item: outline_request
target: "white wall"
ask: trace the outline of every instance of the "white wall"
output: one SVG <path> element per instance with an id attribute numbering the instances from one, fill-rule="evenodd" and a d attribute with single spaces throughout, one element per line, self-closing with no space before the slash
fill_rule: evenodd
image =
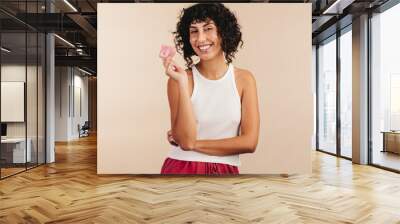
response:
<path id="1" fill-rule="evenodd" d="M 67 117 L 69 116 L 68 111 L 69 104 L 68 103 L 69 98 L 68 93 L 69 78 L 68 73 L 68 67 L 56 67 L 55 70 L 55 127 L 55 141 L 68 141 L 68 128 Z"/>
<path id="2" fill-rule="evenodd" d="M 83 73 L 76 69 L 71 67 L 56 67 L 55 100 L 55 118 L 56 122 L 55 133 L 55 141 L 67 141 L 79 138 L 78 128 L 78 124 L 83 125 L 84 122 L 88 120 L 88 79 Z M 82 105 L 81 112 L 80 114 L 77 105 Z M 80 98 L 79 95 L 79 91 L 80 89 Z"/>
<path id="3" fill-rule="evenodd" d="M 88 77 L 86 76 L 83 77 L 81 72 L 75 69 L 74 72 L 74 82 L 73 84 L 74 88 L 74 93 L 73 99 L 76 100 L 70 104 L 74 104 L 74 108 L 72 108 L 71 130 L 70 135 L 71 133 L 72 138 L 77 138 L 79 137 L 78 128 L 77 129 L 78 124 L 83 125 L 85 121 L 88 121 Z M 81 112 L 79 110 L 80 108 Z"/>

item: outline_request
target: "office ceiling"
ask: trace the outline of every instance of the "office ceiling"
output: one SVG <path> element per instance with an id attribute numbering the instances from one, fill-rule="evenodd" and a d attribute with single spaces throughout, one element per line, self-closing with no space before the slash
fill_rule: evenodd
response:
<path id="1" fill-rule="evenodd" d="M 53 13 L 46 13 L 46 0 L 30 1 L 32 2 L 14 0 L 0 0 L 0 22 L 2 32 L 15 34 L 7 34 L 9 46 L 24 46 L 25 41 L 17 37 L 12 39 L 12 35 L 19 36 L 16 33 L 23 31 L 27 28 L 34 30 L 53 32 L 57 33 L 60 37 L 75 45 L 75 48 L 71 48 L 71 46 L 59 38 L 56 38 L 56 65 L 85 66 L 92 71 L 96 71 L 97 21 L 97 3 L 108 3 L 106 2 L 119 3 L 152 2 L 161 3 L 178 2 L 167 0 L 68 0 L 68 2 L 61 0 L 47 0 L 48 3 L 52 9 Z M 339 0 L 252 0 L 250 1 L 222 1 L 225 2 L 250 2 L 259 3 L 263 2 L 274 3 L 312 3 L 313 16 L 312 17 L 312 27 L 313 43 L 316 43 L 335 32 L 336 27 L 344 26 L 350 24 L 353 17 L 367 10 L 371 10 L 390 0 L 340 0 L 338 4 L 334 3 Z M 340 23 L 340 26 L 336 25 L 338 20 L 345 21 Z M 195 1 L 178 1 L 181 2 L 197 2 Z"/>

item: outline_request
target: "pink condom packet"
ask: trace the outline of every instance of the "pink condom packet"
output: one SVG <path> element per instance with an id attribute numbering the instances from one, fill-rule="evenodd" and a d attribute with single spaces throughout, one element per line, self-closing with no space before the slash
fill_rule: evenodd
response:
<path id="1" fill-rule="evenodd" d="M 159 55 L 160 58 L 165 59 L 169 57 L 173 58 L 176 53 L 176 51 L 175 47 L 165 45 L 161 45 L 161 49 Z"/>
<path id="2" fill-rule="evenodd" d="M 159 57 L 163 59 L 164 60 L 168 58 L 169 57 L 173 58 L 176 53 L 176 51 L 175 47 L 165 45 L 161 45 L 161 51 L 160 49 Z M 177 69 L 174 65 L 172 69 L 176 71 Z"/>

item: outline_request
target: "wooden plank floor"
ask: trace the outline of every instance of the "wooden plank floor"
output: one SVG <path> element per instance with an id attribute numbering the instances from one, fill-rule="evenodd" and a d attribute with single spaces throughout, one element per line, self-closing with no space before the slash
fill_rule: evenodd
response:
<path id="1" fill-rule="evenodd" d="M 26 167 L 20 168 L 3 168 L 5 167 L 1 168 L 1 176 L 2 178 L 5 177 L 15 174 L 19 172 L 27 170 L 24 168 Z"/>
<path id="2" fill-rule="evenodd" d="M 90 137 L 66 144 L 57 144 L 56 163 L 40 167 L 4 180 L 0 181 L 0 223 L 366 223 L 377 224 L 400 223 L 400 175 L 368 166 L 353 165 L 350 161 L 341 159 L 318 152 L 313 155 L 313 175 L 296 175 L 285 177 L 270 175 L 244 175 L 237 177 L 183 177 L 141 176 L 96 176 L 96 137 Z"/>

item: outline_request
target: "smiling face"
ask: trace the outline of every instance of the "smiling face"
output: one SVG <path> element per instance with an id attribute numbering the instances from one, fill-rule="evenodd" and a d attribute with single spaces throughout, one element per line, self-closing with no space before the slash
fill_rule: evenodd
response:
<path id="1" fill-rule="evenodd" d="M 217 27 L 213 21 L 210 19 L 204 22 L 195 22 L 190 25 L 189 32 L 189 40 L 192 47 L 197 56 L 199 56 L 200 60 L 209 60 L 219 55 L 223 55 L 222 52 L 221 42 L 222 40 L 218 32 Z"/>

